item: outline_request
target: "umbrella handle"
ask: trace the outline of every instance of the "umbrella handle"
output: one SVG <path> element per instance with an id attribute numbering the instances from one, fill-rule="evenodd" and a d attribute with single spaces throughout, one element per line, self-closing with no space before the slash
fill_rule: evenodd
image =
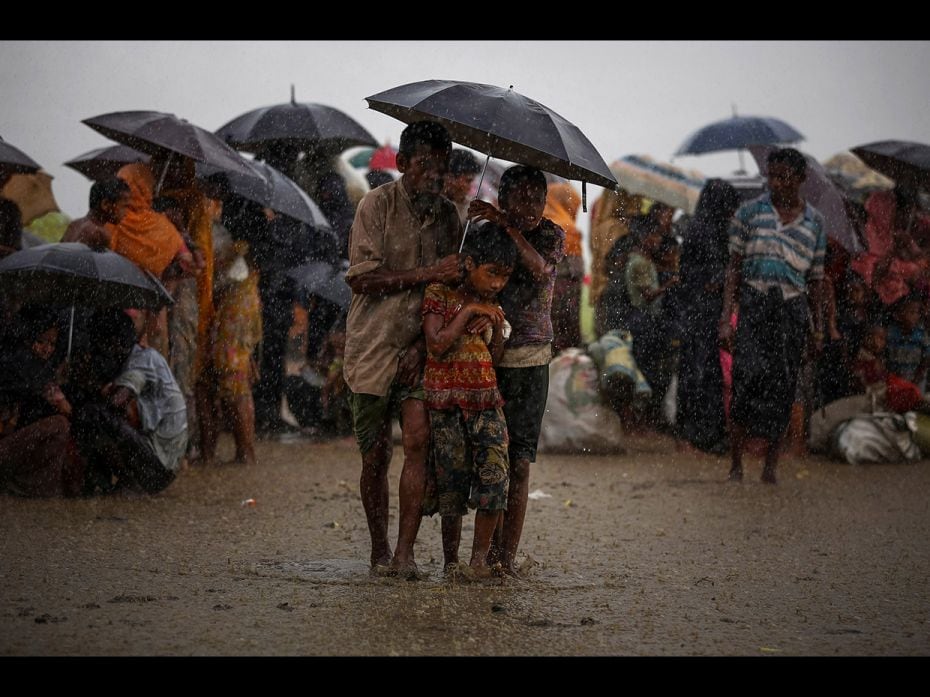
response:
<path id="1" fill-rule="evenodd" d="M 488 154 L 482 170 L 478 185 L 476 190 L 476 194 L 472 201 L 477 200 L 478 196 L 480 193 L 480 189 L 483 182 L 490 158 L 490 154 Z M 466 222 L 466 224 L 458 252 L 461 253 L 464 246 L 464 242 L 471 223 L 470 217 Z"/>
<path id="2" fill-rule="evenodd" d="M 175 152 L 170 152 L 168 157 L 163 168 L 161 175 L 157 184 L 155 188 L 154 195 L 156 198 L 159 194 L 167 174 L 168 169 L 172 158 Z"/>
<path id="3" fill-rule="evenodd" d="M 67 352 L 66 361 L 70 362 L 70 358 L 72 350 L 73 329 L 74 323 L 75 306 L 72 303 L 70 314 L 70 318 L 68 340 L 68 347 Z"/>

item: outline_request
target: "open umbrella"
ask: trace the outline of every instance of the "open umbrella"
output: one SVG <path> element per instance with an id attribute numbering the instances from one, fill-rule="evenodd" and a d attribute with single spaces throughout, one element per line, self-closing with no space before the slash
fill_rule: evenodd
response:
<path id="1" fill-rule="evenodd" d="M 0 196 L 14 201 L 18 206 L 21 212 L 23 225 L 27 226 L 35 219 L 50 212 L 56 212 L 60 210 L 51 188 L 52 175 L 42 170 L 32 173 L 21 173 L 13 174 L 7 182 L 0 189 Z"/>
<path id="2" fill-rule="evenodd" d="M 930 145 L 908 141 L 888 140 L 875 142 L 851 148 L 852 152 L 872 168 L 896 181 L 909 179 L 930 192 Z"/>
<path id="3" fill-rule="evenodd" d="M 292 85 L 290 102 L 255 109 L 235 118 L 216 131 L 216 135 L 237 149 L 253 152 L 272 142 L 285 142 L 302 149 L 311 150 L 324 154 L 337 154 L 351 147 L 362 145 L 377 147 L 377 142 L 371 134 L 355 120 L 340 110 L 323 104 L 296 102 Z"/>
<path id="4" fill-rule="evenodd" d="M 199 164 L 196 168 L 198 178 L 212 178 L 219 175 L 223 181 L 221 186 L 230 192 L 319 229 L 331 230 L 331 226 L 325 215 L 314 201 L 291 179 L 266 163 L 257 161 L 248 162 L 252 172 L 249 177 L 208 165 Z"/>
<path id="5" fill-rule="evenodd" d="M 368 147 L 362 148 L 348 159 L 349 164 L 358 169 L 374 169 L 397 170 L 396 163 L 397 149 L 389 144 L 386 144 L 377 148 Z"/>
<path id="6" fill-rule="evenodd" d="M 850 254 L 856 254 L 864 250 L 864 245 L 857 235 L 854 227 L 849 221 L 842 193 L 821 164 L 810 155 L 804 154 L 808 166 L 806 178 L 800 189 L 800 195 L 823 215 L 827 234 L 838 241 Z M 777 147 L 761 145 L 748 147 L 755 160 L 761 173 L 767 176 L 768 167 L 767 158 L 769 153 Z"/>
<path id="7" fill-rule="evenodd" d="M 68 352 L 70 357 L 75 305 L 102 307 L 154 309 L 175 303 L 164 286 L 150 273 L 141 269 L 125 257 L 112 251 L 98 252 L 81 243 L 58 243 L 37 246 L 15 252 L 0 261 L 0 292 L 28 303 L 57 306 L 71 306 L 71 323 L 69 331 Z"/>
<path id="8" fill-rule="evenodd" d="M 174 302 L 164 286 L 151 274 L 141 269 L 125 257 L 112 251 L 96 252 L 81 243 L 58 243 L 41 245 L 13 253 L 0 261 L 0 290 L 28 303 L 66 306 L 75 304 L 93 306 L 156 309 Z"/>
<path id="9" fill-rule="evenodd" d="M 25 173 L 35 172 L 42 168 L 40 165 L 22 151 L 10 144 L 6 142 L 0 136 L 0 174 Z"/>
<path id="10" fill-rule="evenodd" d="M 64 163 L 68 167 L 75 170 L 94 181 L 98 181 L 115 175 L 125 165 L 139 162 L 148 164 L 152 158 L 148 155 L 125 145 L 116 145 L 92 150 Z"/>
<path id="11" fill-rule="evenodd" d="M 294 269 L 288 273 L 296 282 L 298 298 L 306 305 L 309 296 L 317 296 L 337 305 L 344 310 L 348 308 L 351 301 L 351 291 L 345 280 L 345 269 L 337 269 L 327 262 L 314 261 Z"/>
<path id="12" fill-rule="evenodd" d="M 689 136 L 679 148 L 674 155 L 702 154 L 709 152 L 737 149 L 745 149 L 752 145 L 766 145 L 797 142 L 805 138 L 802 134 L 785 122 L 773 117 L 747 116 L 735 116 L 706 125 Z"/>
<path id="13" fill-rule="evenodd" d="M 493 157 L 527 165 L 570 179 L 588 182 L 613 189 L 618 185 L 616 179 L 596 149 L 577 127 L 549 108 L 512 90 L 484 84 L 443 80 L 429 80 L 404 85 L 367 97 L 369 107 L 387 114 L 407 123 L 423 120 L 434 120 L 446 127 L 454 141 Z"/>
<path id="14" fill-rule="evenodd" d="M 110 139 L 144 153 L 151 155 L 179 154 L 200 162 L 210 164 L 231 172 L 238 172 L 247 176 L 253 174 L 248 164 L 240 155 L 212 133 L 172 114 L 153 111 L 127 111 L 108 113 L 81 121 Z"/>
<path id="15" fill-rule="evenodd" d="M 645 155 L 629 155 L 610 163 L 611 171 L 616 175 L 621 187 L 632 194 L 637 194 L 682 210 L 689 214 L 693 214 L 706 180 L 702 174 L 694 171 L 687 171 L 667 163 L 659 162 Z"/>

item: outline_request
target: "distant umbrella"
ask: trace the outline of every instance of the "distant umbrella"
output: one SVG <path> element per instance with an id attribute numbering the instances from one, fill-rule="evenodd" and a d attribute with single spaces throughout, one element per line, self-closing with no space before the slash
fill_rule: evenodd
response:
<path id="1" fill-rule="evenodd" d="M 124 145 L 117 145 L 96 149 L 88 152 L 64 163 L 68 167 L 75 170 L 94 181 L 98 181 L 115 175 L 125 165 L 139 162 L 147 164 L 151 161 L 151 156 Z"/>
<path id="2" fill-rule="evenodd" d="M 351 147 L 363 145 L 377 147 L 377 142 L 371 134 L 355 120 L 340 110 L 323 104 L 296 102 L 292 86 L 291 102 L 254 109 L 235 118 L 216 131 L 216 135 L 237 149 L 254 152 L 272 143 L 283 143 L 325 154 L 337 154 Z"/>
<path id="3" fill-rule="evenodd" d="M 680 208 L 690 215 L 694 213 L 702 189 L 706 180 L 699 172 L 687 171 L 667 163 L 659 162 L 647 156 L 641 155 L 629 155 L 613 162 L 610 166 L 620 183 L 621 187 L 630 193 L 640 195 L 676 208 Z"/>
<path id="4" fill-rule="evenodd" d="M 753 145 L 768 145 L 786 143 L 794 143 L 804 139 L 802 134 L 784 121 L 771 117 L 749 116 L 735 116 L 704 126 L 687 138 L 674 155 L 693 155 L 726 150 L 745 149 Z"/>
<path id="5" fill-rule="evenodd" d="M 908 141 L 888 140 L 875 142 L 851 148 L 851 151 L 869 166 L 899 183 L 903 180 L 910 179 L 925 189 L 930 190 L 930 145 Z"/>
<path id="6" fill-rule="evenodd" d="M 30 173 L 38 171 L 42 167 L 22 151 L 9 143 L 0 138 L 0 174 L 25 173 Z"/>

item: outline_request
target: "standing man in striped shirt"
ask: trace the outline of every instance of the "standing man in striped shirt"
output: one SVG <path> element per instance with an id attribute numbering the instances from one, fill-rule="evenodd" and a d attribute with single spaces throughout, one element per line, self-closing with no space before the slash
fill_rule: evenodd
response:
<path id="1" fill-rule="evenodd" d="M 815 350 L 818 354 L 823 340 L 823 318 L 821 298 L 826 238 L 822 215 L 802 198 L 799 190 L 806 177 L 807 161 L 796 149 L 787 148 L 774 151 L 768 156 L 768 192 L 738 208 L 730 230 L 730 253 L 719 332 L 721 345 L 733 352 L 731 419 L 732 467 L 728 478 L 735 481 L 743 480 L 742 455 L 747 437 L 761 437 L 768 442 L 761 481 L 774 484 L 780 445 L 789 421 L 802 355 L 812 318 Z M 738 306 L 738 324 L 735 335 L 729 319 Z"/>

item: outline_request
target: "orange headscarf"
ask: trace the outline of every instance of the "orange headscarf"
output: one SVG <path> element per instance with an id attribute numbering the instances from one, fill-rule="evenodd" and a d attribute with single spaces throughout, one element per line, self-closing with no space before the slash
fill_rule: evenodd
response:
<path id="1" fill-rule="evenodd" d="M 582 256 L 581 232 L 575 222 L 581 202 L 580 196 L 569 182 L 549 184 L 544 216 L 561 227 L 565 233 L 565 255 L 578 257 Z"/>
<path id="2" fill-rule="evenodd" d="M 182 247 L 183 241 L 179 232 L 166 216 L 152 210 L 154 177 L 147 164 L 134 163 L 122 167 L 116 175 L 129 185 L 131 195 L 126 214 L 119 224 L 107 223 L 106 228 L 111 234 L 110 248 L 159 277 Z"/>

